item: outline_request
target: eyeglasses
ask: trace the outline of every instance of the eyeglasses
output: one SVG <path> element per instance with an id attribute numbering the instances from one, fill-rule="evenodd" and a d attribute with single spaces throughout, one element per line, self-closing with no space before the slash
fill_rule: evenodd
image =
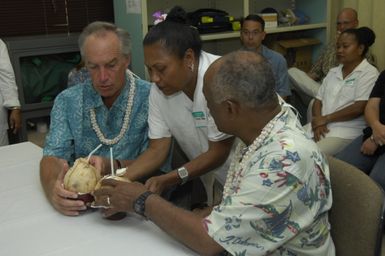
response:
<path id="1" fill-rule="evenodd" d="M 339 26 L 343 25 L 347 25 L 352 23 L 355 21 L 337 21 L 336 25 Z"/>
<path id="2" fill-rule="evenodd" d="M 262 34 L 262 31 L 254 30 L 255 31 L 241 30 L 242 35 L 246 36 L 247 37 L 251 36 L 254 37 L 260 34 L 261 32 Z"/>

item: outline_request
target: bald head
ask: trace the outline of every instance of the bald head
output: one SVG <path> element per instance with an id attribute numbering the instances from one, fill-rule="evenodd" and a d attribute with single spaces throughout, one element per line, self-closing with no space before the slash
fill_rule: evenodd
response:
<path id="1" fill-rule="evenodd" d="M 229 99 L 231 99 L 252 108 L 257 108 L 267 104 L 277 102 L 277 96 L 275 92 L 275 79 L 269 63 L 266 59 L 257 53 L 248 51 L 235 51 L 224 56 L 212 64 L 207 71 L 205 77 L 205 89 L 210 91 L 212 99 L 215 103 L 219 103 Z"/>
<path id="2" fill-rule="evenodd" d="M 356 10 L 355 10 L 351 8 L 343 8 L 339 13 L 337 19 L 337 28 L 338 32 L 342 32 L 346 30 L 346 29 L 357 28 L 359 23 L 358 20 L 358 16 Z"/>

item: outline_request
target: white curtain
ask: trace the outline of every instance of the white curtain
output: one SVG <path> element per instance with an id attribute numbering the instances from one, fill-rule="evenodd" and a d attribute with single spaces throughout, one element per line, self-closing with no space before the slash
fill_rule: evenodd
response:
<path id="1" fill-rule="evenodd" d="M 376 40 L 370 49 L 371 53 L 374 55 L 378 69 L 381 71 L 385 69 L 385 13 L 385 1 L 383 0 L 333 0 L 332 3 L 331 13 L 330 17 L 331 21 L 331 35 L 335 34 L 335 28 L 336 16 L 338 15 L 338 11 L 346 7 L 350 7 L 356 9 L 358 13 L 359 26 L 366 26 L 370 28 L 375 32 L 376 36 Z"/>

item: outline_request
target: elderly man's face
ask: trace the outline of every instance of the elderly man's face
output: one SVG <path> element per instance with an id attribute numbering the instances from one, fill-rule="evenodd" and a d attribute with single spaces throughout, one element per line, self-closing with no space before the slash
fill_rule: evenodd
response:
<path id="1" fill-rule="evenodd" d="M 120 42 L 117 36 L 111 32 L 107 32 L 105 36 L 96 36 L 92 35 L 87 38 L 84 45 L 86 66 L 88 69 L 92 79 L 93 85 L 96 91 L 106 100 L 113 103 L 120 93 L 125 84 L 125 72 L 129 64 L 129 59 L 121 54 Z"/>

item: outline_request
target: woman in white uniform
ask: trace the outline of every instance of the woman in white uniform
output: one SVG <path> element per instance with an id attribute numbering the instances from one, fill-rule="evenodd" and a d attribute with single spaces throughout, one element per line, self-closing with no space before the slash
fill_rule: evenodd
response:
<path id="1" fill-rule="evenodd" d="M 378 70 L 368 62 L 365 57 L 369 47 L 375 42 L 375 35 L 371 29 L 363 27 L 356 29 L 349 29 L 342 32 L 338 39 L 337 46 L 337 59 L 341 62 L 339 66 L 331 69 L 323 81 L 313 105 L 312 112 L 313 117 L 311 123 L 307 125 L 309 135 L 313 136 L 315 140 L 323 152 L 332 155 L 336 154 L 354 139 L 360 135 L 365 125 L 363 113 L 371 91 L 378 76 Z"/>
<path id="2" fill-rule="evenodd" d="M 150 141 L 148 149 L 134 161 L 120 161 L 127 169 L 126 175 L 131 180 L 139 180 L 152 175 L 158 170 L 167 159 L 172 143 L 172 137 L 176 140 L 187 157 L 189 161 L 176 169 L 148 179 L 145 184 L 150 191 L 160 193 L 178 184 L 183 184 L 196 177 L 200 177 L 206 190 L 208 204 L 212 203 L 214 176 L 212 172 L 220 167 L 220 171 L 227 171 L 226 162 L 233 143 L 233 137 L 218 131 L 214 121 L 211 117 L 202 91 L 204 74 L 211 63 L 220 57 L 202 51 L 202 44 L 198 30 L 187 24 L 186 13 L 179 7 L 174 7 L 167 16 L 166 20 L 154 26 L 145 37 L 143 42 L 145 62 L 153 85 L 151 89 L 149 101 L 149 135 Z M 109 168 L 109 164 L 105 161 L 105 168 Z"/>

